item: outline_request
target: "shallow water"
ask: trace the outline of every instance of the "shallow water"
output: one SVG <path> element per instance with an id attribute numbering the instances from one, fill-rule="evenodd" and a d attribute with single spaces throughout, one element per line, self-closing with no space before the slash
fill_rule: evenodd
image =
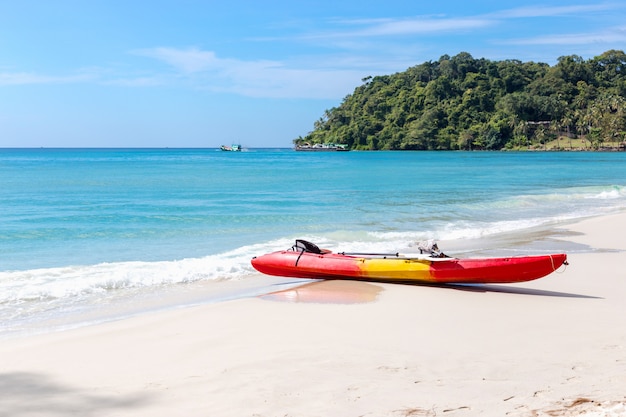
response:
<path id="1" fill-rule="evenodd" d="M 331 250 L 373 252 L 412 251 L 414 241 L 435 238 L 446 253 L 459 256 L 524 254 L 586 250 L 561 241 L 557 227 L 577 219 L 620 211 L 626 209 L 626 153 L 374 152 L 301 153 L 288 149 L 253 149 L 238 153 L 206 149 L 1 149 L 0 160 L 0 333 L 12 333 L 40 323 L 75 317 L 77 322 L 95 320 L 90 312 L 113 306 L 107 317 L 131 313 L 121 306 L 138 299 L 176 294 L 169 306 L 223 299 L 209 291 L 198 299 L 186 290 L 195 286 L 241 281 L 245 284 L 237 292 L 246 293 L 259 278 L 248 262 L 253 256 L 291 246 L 296 238 L 305 238 Z M 138 303 L 141 310 L 161 303 Z"/>

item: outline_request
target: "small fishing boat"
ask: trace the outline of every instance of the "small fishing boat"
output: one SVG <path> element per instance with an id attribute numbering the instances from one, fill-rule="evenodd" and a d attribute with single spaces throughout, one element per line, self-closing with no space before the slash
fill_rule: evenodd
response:
<path id="1" fill-rule="evenodd" d="M 225 151 L 240 152 L 242 149 L 241 145 L 235 144 L 234 144 L 230 146 L 223 145 L 219 148 L 223 151 Z"/>
<path id="2" fill-rule="evenodd" d="M 334 253 L 305 240 L 298 239 L 293 247 L 287 250 L 279 251 L 256 257 L 251 260 L 252 266 L 261 273 L 277 276 L 318 279 L 345 279 L 379 281 L 409 281 L 427 283 L 472 283 L 477 284 L 510 283 L 529 281 L 543 277 L 555 271 L 563 265 L 567 265 L 567 258 L 566 254 L 493 258 L 477 258 L 461 259 L 447 256 L 440 252 L 436 244 L 422 245 L 420 254 L 413 255 L 358 253 Z"/>

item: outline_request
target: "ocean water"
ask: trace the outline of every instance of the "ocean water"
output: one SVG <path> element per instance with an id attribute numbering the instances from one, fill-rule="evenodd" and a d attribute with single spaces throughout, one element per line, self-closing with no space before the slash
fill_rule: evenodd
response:
<path id="1" fill-rule="evenodd" d="M 129 305 L 159 306 L 158 299 L 172 299 L 168 306 L 215 301 L 210 289 L 232 284 L 231 293 L 251 295 L 267 288 L 248 262 L 253 256 L 291 246 L 300 237 L 337 251 L 410 251 L 415 241 L 437 238 L 444 252 L 459 256 L 508 255 L 579 250 L 554 237 L 558 226 L 578 219 L 626 210 L 626 153 L 538 152 L 529 153 L 475 152 L 372 152 L 304 153 L 286 149 L 249 149 L 242 152 L 224 152 L 213 149 L 0 149 L 0 336 L 109 319 L 141 310 L 124 308 Z"/>

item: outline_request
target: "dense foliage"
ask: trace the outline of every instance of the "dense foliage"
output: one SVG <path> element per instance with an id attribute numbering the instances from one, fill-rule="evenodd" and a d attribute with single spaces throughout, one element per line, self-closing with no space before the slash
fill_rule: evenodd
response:
<path id="1" fill-rule="evenodd" d="M 609 142 L 618 143 L 624 141 L 626 133 L 626 55 L 623 51 L 611 50 L 588 61 L 576 55 L 560 57 L 555 65 L 514 60 L 492 61 L 485 59 L 475 59 L 466 52 L 452 57 L 445 55 L 435 62 L 426 62 L 396 74 L 364 78 L 362 85 L 344 99 L 340 106 L 326 111 L 323 117 L 314 123 L 314 130 L 304 137 L 295 138 L 294 143 L 343 143 L 352 149 L 387 150 L 514 149 L 538 147 L 557 137 L 584 137 L 595 149 Z"/>

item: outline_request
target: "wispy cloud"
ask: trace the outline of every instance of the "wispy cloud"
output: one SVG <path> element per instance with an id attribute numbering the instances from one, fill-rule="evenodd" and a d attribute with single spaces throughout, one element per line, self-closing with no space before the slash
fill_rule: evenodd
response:
<path id="1" fill-rule="evenodd" d="M 549 6 L 539 5 L 522 7 L 504 10 L 485 15 L 485 17 L 495 19 L 509 19 L 513 18 L 518 19 L 524 18 L 547 17 L 552 17 L 574 15 L 578 15 L 586 13 L 601 12 L 611 10 L 622 6 L 617 6 L 613 4 L 600 3 L 600 4 L 573 5 L 563 6 Z"/>
<path id="2" fill-rule="evenodd" d="M 480 15 L 466 16 L 428 15 L 405 18 L 349 19 L 333 19 L 327 21 L 328 28 L 308 32 L 288 39 L 289 40 L 313 40 L 317 39 L 332 40 L 337 45 L 349 45 L 348 39 L 355 38 L 377 38 L 420 35 L 434 36 L 438 35 L 459 33 L 470 30 L 477 30 L 504 24 L 511 19 L 519 19 L 545 17 L 572 16 L 579 16 L 599 12 L 605 12 L 624 8 L 624 6 L 611 3 L 601 3 L 599 4 L 592 4 L 557 6 L 530 6 L 508 9 Z"/>
<path id="3" fill-rule="evenodd" d="M 0 85 L 8 86 L 9 85 L 45 84 L 59 84 L 85 82 L 93 79 L 92 75 L 85 74 L 64 76 L 53 76 L 27 72 L 0 72 Z"/>
<path id="4" fill-rule="evenodd" d="M 131 54 L 154 59 L 168 66 L 171 71 L 162 71 L 152 68 L 151 73 L 127 68 L 125 72 L 117 68 L 94 68 L 84 69 L 73 75 L 60 76 L 46 75 L 30 72 L 20 72 L 0 71 L 0 86 L 46 84 L 71 84 L 91 82 L 96 84 L 129 87 L 147 87 L 182 84 L 192 89 L 224 93 L 231 93 L 252 97 L 289 98 L 339 99 L 356 86 L 365 75 L 369 75 L 366 70 L 346 68 L 347 62 L 343 63 L 344 68 L 321 68 L 308 65 L 287 64 L 273 60 L 245 60 L 219 57 L 214 51 L 204 50 L 195 47 L 183 48 L 158 47 L 132 51 Z"/>
<path id="5" fill-rule="evenodd" d="M 144 77 L 138 76 L 140 77 L 123 77 L 115 78 L 108 80 L 104 80 L 100 83 L 107 85 L 110 85 L 126 87 L 152 87 L 167 84 L 167 80 L 163 79 L 163 77 L 157 76 L 152 76 Z"/>
<path id="6" fill-rule="evenodd" d="M 561 34 L 540 35 L 540 36 L 507 40 L 502 42 L 503 44 L 518 45 L 570 45 L 609 44 L 626 43 L 626 26 L 622 27 L 610 28 L 602 31 Z"/>
<path id="7" fill-rule="evenodd" d="M 226 92 L 255 97 L 294 98 L 337 98 L 345 95 L 346 87 L 353 88 L 356 80 L 360 80 L 363 75 L 362 71 L 322 69 L 306 69 L 289 67 L 279 61 L 267 60 L 243 60 L 218 57 L 215 52 L 192 48 L 181 49 L 166 47 L 139 50 L 132 53 L 158 60 L 167 64 L 193 84 L 196 88 L 218 92 Z"/>
<path id="8" fill-rule="evenodd" d="M 361 20 L 343 20 L 339 22 L 343 25 L 345 30 L 338 30 L 326 32 L 323 31 L 313 34 L 304 35 L 303 38 L 334 38 L 343 37 L 347 38 L 356 37 L 374 37 L 403 36 L 421 34 L 425 34 L 434 35 L 444 33 L 452 33 L 472 29 L 482 28 L 493 24 L 492 20 L 479 17 L 457 18 L 451 18 L 436 16 L 424 16 L 420 17 L 395 19 Z"/>
<path id="9" fill-rule="evenodd" d="M 181 49 L 165 47 L 158 47 L 154 48 L 142 49 L 132 51 L 133 54 L 157 59 L 166 63 L 185 73 L 192 73 L 204 71 L 208 69 L 223 66 L 223 60 L 217 59 L 214 52 L 210 51 L 204 51 L 197 48 L 191 48 Z"/>

